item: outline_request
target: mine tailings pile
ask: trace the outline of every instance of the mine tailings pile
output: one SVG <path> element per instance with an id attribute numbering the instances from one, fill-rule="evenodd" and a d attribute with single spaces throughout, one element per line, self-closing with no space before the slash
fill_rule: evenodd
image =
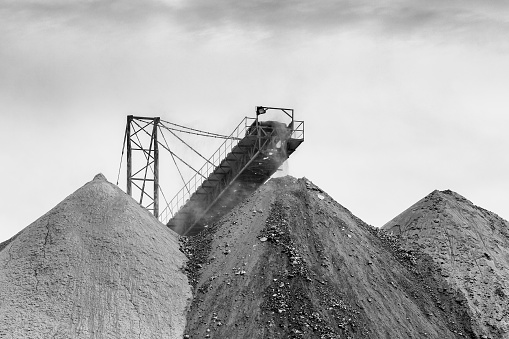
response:
<path id="1" fill-rule="evenodd" d="M 405 249 L 411 251 L 419 250 L 429 255 L 440 268 L 441 274 L 451 287 L 463 295 L 477 325 L 482 329 L 481 338 L 509 338 L 509 223 L 495 214 L 475 205 L 457 193 L 448 191 L 434 191 L 388 223 L 382 228 L 393 234 L 398 235 Z"/>
<path id="2" fill-rule="evenodd" d="M 181 270 L 187 258 L 180 252 L 177 236 L 116 186 L 107 182 L 102 175 L 97 175 L 94 179 L 72 194 L 43 216 L 6 242 L 0 244 L 0 338 L 158 338 L 181 338 L 184 330 L 186 311 L 192 295 L 186 276 Z"/>
<path id="3" fill-rule="evenodd" d="M 222 338 L 483 338 L 508 338 L 508 223 L 494 214 L 476 206 L 452 191 L 434 192 L 384 226 L 384 230 L 367 225 L 309 180 L 289 177 L 271 179 L 214 223 L 203 226 L 203 231 L 192 237 L 181 237 L 155 219 L 151 214 L 100 174 L 11 239 L 0 244 L 0 338 Z"/>
<path id="4" fill-rule="evenodd" d="M 271 180 L 219 221 L 194 237 L 184 239 L 183 247 L 189 259 L 187 270 L 195 295 L 187 318 L 186 338 L 479 338 L 482 331 L 474 320 L 465 295 L 447 280 L 438 264 L 425 252 L 401 248 L 396 238 L 361 221 L 308 180 L 285 177 Z"/>

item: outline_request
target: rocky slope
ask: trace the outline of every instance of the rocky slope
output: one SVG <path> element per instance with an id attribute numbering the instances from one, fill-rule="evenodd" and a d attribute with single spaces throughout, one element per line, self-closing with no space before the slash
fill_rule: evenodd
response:
<path id="1" fill-rule="evenodd" d="M 0 338 L 343 338 L 508 338 L 508 296 L 509 244 L 508 223 L 494 214 L 474 205 L 456 193 L 435 191 L 384 226 L 388 233 L 365 224 L 308 180 L 285 177 L 271 180 L 217 222 L 196 236 L 179 238 L 117 187 L 98 175 L 16 236 L 0 245 Z"/>
<path id="2" fill-rule="evenodd" d="M 182 338 L 185 322 L 185 315 L 191 296 L 191 290 L 186 276 L 180 271 L 186 259 L 179 250 L 178 237 L 117 187 L 107 182 L 102 175 L 98 175 L 43 216 L 11 239 L 0 245 L 0 338 Z"/>
<path id="3" fill-rule="evenodd" d="M 187 272 L 194 287 L 194 298 L 188 315 L 185 338 L 441 338 L 476 338 L 479 332 L 472 320 L 464 296 L 449 285 L 438 265 L 427 255 L 401 249 L 394 238 L 362 222 L 320 189 L 307 180 L 286 177 L 271 180 L 219 221 L 195 237 L 183 238 L 182 247 L 189 257 Z"/>
<path id="4" fill-rule="evenodd" d="M 408 250 L 418 249 L 430 255 L 439 266 L 446 281 L 465 296 L 474 318 L 480 330 L 479 335 L 483 338 L 509 338 L 509 223 L 493 213 L 476 206 L 460 195 L 451 191 L 434 191 L 388 223 L 382 228 L 399 236 Z"/>

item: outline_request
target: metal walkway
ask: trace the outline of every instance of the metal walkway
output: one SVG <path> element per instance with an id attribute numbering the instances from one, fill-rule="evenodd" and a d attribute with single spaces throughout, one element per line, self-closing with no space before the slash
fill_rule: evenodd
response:
<path id="1" fill-rule="evenodd" d="M 289 125 L 272 121 L 260 121 L 258 117 L 269 109 L 276 109 L 268 107 L 258 107 L 256 118 L 244 118 L 230 136 L 212 156 L 209 160 L 198 172 L 177 194 L 161 212 L 159 218 L 180 235 L 194 235 L 201 231 L 205 225 L 215 222 L 248 196 L 272 176 L 304 140 L 304 121 L 293 121 L 293 111 L 289 109 L 280 109 L 292 119 Z"/>

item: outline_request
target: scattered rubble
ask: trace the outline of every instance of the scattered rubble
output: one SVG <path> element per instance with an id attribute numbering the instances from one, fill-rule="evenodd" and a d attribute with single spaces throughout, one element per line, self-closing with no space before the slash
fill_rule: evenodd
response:
<path id="1" fill-rule="evenodd" d="M 428 257 L 420 252 L 403 248 L 396 237 L 364 223 L 331 199 L 321 199 L 316 192 L 325 197 L 325 193 L 308 180 L 285 177 L 271 180 L 208 230 L 185 241 L 185 252 L 191 254 L 188 266 L 189 279 L 194 283 L 194 300 L 189 311 L 186 333 L 190 338 L 412 338 L 476 338 L 462 294 L 452 289 L 442 277 L 439 267 Z M 231 252 L 224 256 L 225 245 Z"/>

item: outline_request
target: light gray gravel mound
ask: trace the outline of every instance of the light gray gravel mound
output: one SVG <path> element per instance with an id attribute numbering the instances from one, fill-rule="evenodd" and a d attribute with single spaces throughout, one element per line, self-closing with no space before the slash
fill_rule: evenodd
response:
<path id="1" fill-rule="evenodd" d="M 116 186 L 106 181 L 103 175 L 98 175 L 10 240 L 0 244 L 0 338 L 182 338 L 185 325 L 186 312 L 192 296 L 186 275 L 181 270 L 187 258 L 180 252 L 176 234 L 160 223 L 149 213 Z"/>

